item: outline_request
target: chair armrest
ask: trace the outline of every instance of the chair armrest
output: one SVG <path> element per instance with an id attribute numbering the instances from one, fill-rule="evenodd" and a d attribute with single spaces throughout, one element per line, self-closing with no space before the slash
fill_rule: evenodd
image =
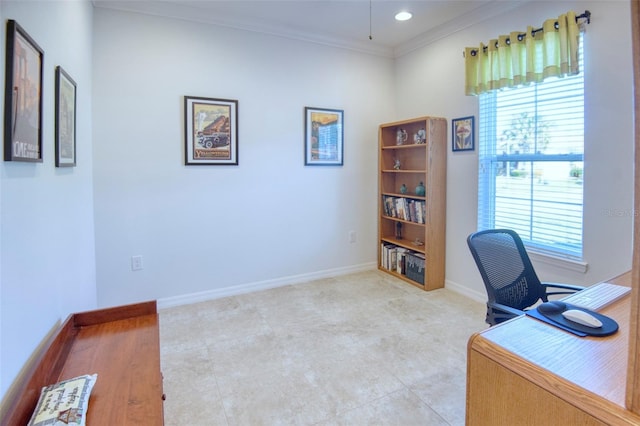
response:
<path id="1" fill-rule="evenodd" d="M 545 289 L 546 295 L 550 295 L 571 294 L 585 289 L 585 287 L 576 285 L 561 283 L 557 283 L 543 282 L 542 285 Z M 560 289 L 560 291 L 549 291 L 549 289 Z M 566 290 L 568 291 L 561 291 Z"/>
<path id="2" fill-rule="evenodd" d="M 510 307 L 506 305 L 494 302 L 487 302 L 487 306 L 491 308 L 511 315 L 516 316 L 524 315 L 526 313 L 525 312 L 515 308 Z"/>
<path id="3" fill-rule="evenodd" d="M 563 283 L 559 283 L 543 282 L 542 284 L 544 288 L 549 287 L 568 289 L 579 291 L 585 289 L 585 287 L 581 286 Z"/>

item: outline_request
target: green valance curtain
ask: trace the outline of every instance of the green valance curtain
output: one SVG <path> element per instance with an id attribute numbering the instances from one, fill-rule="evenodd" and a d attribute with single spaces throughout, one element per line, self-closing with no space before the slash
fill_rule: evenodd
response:
<path id="1" fill-rule="evenodd" d="M 512 32 L 508 35 L 503 35 L 489 41 L 488 46 L 481 43 L 479 47 L 469 47 L 465 49 L 465 95 L 478 95 L 482 93 L 507 87 L 512 87 L 533 82 L 542 82 L 546 77 L 573 75 L 578 73 L 578 46 L 580 27 L 577 21 L 575 12 L 570 11 L 554 19 L 546 20 L 540 30 L 529 26 L 526 32 Z M 582 17 L 589 19 L 590 15 L 587 11 Z"/>

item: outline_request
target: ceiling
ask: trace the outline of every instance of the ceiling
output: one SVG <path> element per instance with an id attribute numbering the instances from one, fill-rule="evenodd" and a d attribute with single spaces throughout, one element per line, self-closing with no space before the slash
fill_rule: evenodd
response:
<path id="1" fill-rule="evenodd" d="M 457 30 L 511 8 L 524 1 L 484 0 L 422 0 L 418 1 L 392 0 L 277 0 L 93 0 L 94 6 L 208 23 L 337 46 L 390 57 L 398 56 Z M 411 20 L 402 22 L 396 21 L 393 16 L 400 10 L 410 11 L 414 16 Z"/>

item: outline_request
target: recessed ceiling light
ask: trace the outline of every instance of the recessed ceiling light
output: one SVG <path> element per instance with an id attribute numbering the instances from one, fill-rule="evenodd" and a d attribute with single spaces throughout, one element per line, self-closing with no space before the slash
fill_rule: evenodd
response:
<path id="1" fill-rule="evenodd" d="M 404 11 L 400 11 L 402 12 L 398 12 L 395 16 L 395 19 L 399 21 L 404 21 L 408 20 L 412 18 L 412 14 L 410 12 Z"/>

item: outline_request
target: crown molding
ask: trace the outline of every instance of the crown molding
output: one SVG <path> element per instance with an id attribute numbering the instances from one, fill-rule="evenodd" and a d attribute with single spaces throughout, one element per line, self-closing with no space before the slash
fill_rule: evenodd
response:
<path id="1" fill-rule="evenodd" d="M 203 15 L 201 10 L 172 2 L 154 1 L 130 1 L 92 0 L 94 7 L 166 18 L 183 20 L 252 32 L 334 47 L 390 58 L 394 55 L 393 48 L 362 40 L 351 40 L 319 34 L 315 34 L 307 31 L 284 27 L 267 22 L 247 21 L 241 19 L 225 18 L 224 20 L 209 16 Z"/>
<path id="2" fill-rule="evenodd" d="M 362 53 L 391 58 L 397 58 L 492 17 L 497 16 L 518 7 L 531 0 L 520 0 L 508 1 L 496 0 L 484 5 L 444 23 L 394 48 L 366 40 L 357 40 L 340 38 L 293 28 L 289 28 L 263 21 L 245 21 L 241 17 L 220 19 L 213 16 L 204 15 L 200 9 L 185 5 L 181 5 L 176 2 L 152 1 L 92 0 L 94 7 L 142 14 L 166 18 L 183 20 L 252 32 L 344 49 Z"/>

